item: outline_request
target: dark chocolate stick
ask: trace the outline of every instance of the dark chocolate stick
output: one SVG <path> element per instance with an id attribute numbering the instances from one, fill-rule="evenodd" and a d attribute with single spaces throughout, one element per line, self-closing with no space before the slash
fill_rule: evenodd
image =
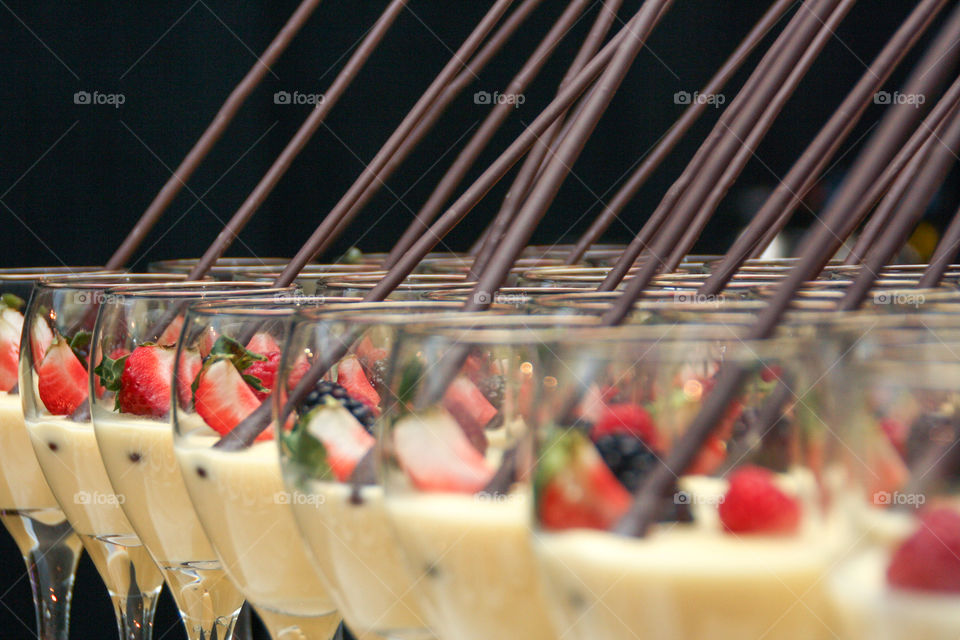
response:
<path id="1" fill-rule="evenodd" d="M 937 246 L 933 256 L 918 284 L 918 288 L 931 288 L 939 285 L 948 267 L 955 258 L 960 247 L 960 209 L 958 209 Z"/>
<path id="2" fill-rule="evenodd" d="M 431 105 L 442 93 L 445 87 L 454 79 L 509 7 L 513 0 L 497 0 L 492 7 L 444 67 L 379 151 L 374 158 L 313 233 L 280 275 L 276 282 L 291 283 L 306 264 L 312 260 L 326 240 L 367 188 L 379 178 L 379 173 L 407 136 L 413 131 L 417 123 L 429 110 Z"/>
<path id="3" fill-rule="evenodd" d="M 406 5 L 407 0 L 392 0 L 324 95 L 323 101 L 314 108 L 281 153 L 190 272 L 188 279 L 195 280 L 202 278 L 223 254 L 246 225 L 280 180 L 309 141 L 353 81 L 382 40 Z"/>
<path id="4" fill-rule="evenodd" d="M 691 103 L 681 116 L 632 174 L 604 208 L 565 259 L 565 263 L 571 265 L 579 261 L 591 245 L 597 241 L 604 232 L 634 197 L 650 176 L 654 172 L 699 119 L 709 105 L 704 101 Z M 717 72 L 700 91 L 701 95 L 717 95 L 787 10 L 794 4 L 793 0 L 777 0 L 757 23 Z"/>
<path id="5" fill-rule="evenodd" d="M 211 123 L 159 192 L 124 240 L 105 265 L 107 269 L 121 268 L 130 258 L 182 188 L 225 131 L 243 103 L 270 70 L 319 4 L 320 0 L 303 0 L 296 10 L 262 55 L 230 94 Z"/>
<path id="6" fill-rule="evenodd" d="M 516 101 L 503 100 L 496 102 L 486 117 L 440 180 L 426 202 L 415 215 L 413 221 L 397 241 L 383 264 L 383 269 L 390 269 L 420 235 L 426 231 L 480 155 L 506 120 L 517 111 Z M 587 6 L 590 0 L 572 0 L 504 90 L 502 95 L 515 98 L 522 94 L 538 75 L 565 36 L 576 23 Z"/>

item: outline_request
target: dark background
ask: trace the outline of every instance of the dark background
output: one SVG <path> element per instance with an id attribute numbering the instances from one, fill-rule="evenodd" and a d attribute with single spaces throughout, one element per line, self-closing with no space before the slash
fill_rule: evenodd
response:
<path id="1" fill-rule="evenodd" d="M 1 0 L 0 5 L 0 227 L 4 230 L 0 266 L 103 263 L 210 121 L 224 99 L 295 8 L 295 0 L 250 1 L 188 0 L 159 3 Z M 353 181 L 490 5 L 490 0 L 412 0 L 379 49 L 228 255 L 291 256 Z M 741 0 L 678 0 L 649 41 L 534 239 L 538 243 L 575 239 L 632 166 L 682 113 L 673 93 L 699 89 L 770 3 Z M 246 106 L 135 257 L 137 268 L 157 259 L 200 255 L 309 113 L 310 106 L 274 105 L 273 92 L 324 93 L 352 47 L 387 4 L 387 0 L 325 0 Z M 775 186 L 915 2 L 899 0 L 862 0 L 842 25 L 785 110 L 700 241 L 699 251 L 722 251 L 762 192 Z M 546 0 L 473 86 L 460 95 L 436 128 L 331 251 L 331 256 L 356 243 L 368 251 L 388 249 L 455 156 L 454 142 L 473 131 L 488 108 L 474 104 L 473 91 L 502 89 L 565 6 L 558 0 Z M 547 103 L 597 11 L 598 1 L 562 44 L 478 165 L 491 161 Z M 718 115 L 711 111 L 664 164 L 605 237 L 612 241 L 627 241 L 682 168 Z M 14 546 L 3 536 L 0 551 L 0 636 L 28 637 L 14 615 L 32 622 L 28 588 Z M 105 591 L 86 562 L 78 577 L 73 637 L 110 636 L 112 623 Z M 449 248 L 466 249 L 498 205 L 509 179 L 496 188 L 446 241 Z M 857 153 L 852 143 L 809 200 L 818 209 Z M 73 104 L 76 91 L 124 94 L 123 106 Z M 167 599 L 158 614 L 157 638 L 180 637 Z M 883 111 L 873 105 L 850 140 L 859 141 Z M 954 201 L 952 188 L 929 215 L 942 220 Z M 622 16 L 632 15 L 640 0 L 626 0 Z M 888 85 L 891 92 L 905 76 L 901 71 Z M 810 221 L 800 214 L 795 224 L 802 227 Z M 741 72 L 730 87 L 737 88 L 745 77 Z"/>

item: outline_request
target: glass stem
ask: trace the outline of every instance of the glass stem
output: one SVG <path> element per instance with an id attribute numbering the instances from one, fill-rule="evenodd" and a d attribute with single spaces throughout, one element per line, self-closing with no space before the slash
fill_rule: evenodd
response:
<path id="1" fill-rule="evenodd" d="M 153 633 L 154 617 L 159 591 L 159 586 L 151 592 L 144 593 L 139 585 L 135 566 L 131 563 L 129 567 L 129 590 L 125 596 L 121 595 L 113 597 L 116 613 L 120 640 L 151 640 Z"/>
<path id="2" fill-rule="evenodd" d="M 81 543 L 66 521 L 53 525 L 47 525 L 27 517 L 20 516 L 33 542 L 29 549 L 22 548 L 31 583 L 36 614 L 39 640 L 68 640 L 70 609 L 75 572 L 81 551 Z"/>

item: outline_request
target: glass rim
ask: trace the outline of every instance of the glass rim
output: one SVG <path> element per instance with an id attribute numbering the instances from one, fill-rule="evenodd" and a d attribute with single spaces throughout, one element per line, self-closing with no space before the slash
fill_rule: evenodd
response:
<path id="1" fill-rule="evenodd" d="M 187 282 L 185 274 L 162 273 L 156 272 L 148 273 L 111 273 L 70 276 L 59 276 L 37 282 L 37 290 L 67 290 L 74 289 L 78 290 L 107 289 L 128 284 L 134 285 L 142 280 L 144 285 L 151 284 L 159 285 L 166 283 L 176 284 Z M 212 280 L 201 282 L 217 282 Z M 130 279 L 123 283 L 124 279 Z"/>
<path id="2" fill-rule="evenodd" d="M 211 281 L 186 281 L 161 284 L 123 285 L 107 288 L 106 293 L 118 298 L 167 299 L 186 299 L 221 294 L 235 296 L 281 294 L 287 293 L 292 296 L 297 289 L 294 284 L 287 287 L 274 287 L 268 283 L 251 281 Z"/>
<path id="3" fill-rule="evenodd" d="M 285 299 L 276 300 L 276 297 L 242 297 L 235 299 L 220 299 L 199 301 L 190 305 L 188 311 L 196 315 L 212 316 L 222 313 L 241 315 L 247 310 L 253 315 L 259 311 L 271 309 L 288 309 L 293 313 L 298 312 L 300 306 L 305 305 L 309 308 L 326 304 L 334 304 L 343 305 L 359 303 L 362 298 L 338 297 L 318 295 L 310 296 L 295 296 Z"/>

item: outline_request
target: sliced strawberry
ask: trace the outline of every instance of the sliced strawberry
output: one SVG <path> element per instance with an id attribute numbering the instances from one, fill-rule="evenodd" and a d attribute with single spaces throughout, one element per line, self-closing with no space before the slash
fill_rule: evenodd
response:
<path id="1" fill-rule="evenodd" d="M 8 310 L 4 310 L 4 314 L 0 318 L 0 391 L 6 392 L 11 390 L 18 383 L 18 363 L 19 353 L 20 331 L 3 317 Z M 14 311 L 13 313 L 20 314 Z"/>
<path id="2" fill-rule="evenodd" d="M 870 439 L 865 454 L 868 467 L 872 472 L 868 478 L 868 496 L 872 498 L 878 495 L 895 493 L 907 485 L 910 479 L 910 472 L 903 458 L 885 434 L 875 433 Z"/>
<path id="3" fill-rule="evenodd" d="M 337 480 L 343 482 L 349 479 L 356 465 L 375 444 L 375 439 L 351 413 L 333 398 L 328 398 L 325 402 L 307 414 L 307 432 L 322 444 L 324 448 L 326 461 Z"/>
<path id="4" fill-rule="evenodd" d="M 156 345 L 143 345 L 135 348 L 125 361 L 120 379 L 120 388 L 117 394 L 117 403 L 121 411 L 135 415 L 162 417 L 169 412 L 171 403 L 171 384 L 175 352 L 173 348 Z"/>
<path id="5" fill-rule="evenodd" d="M 739 534 L 749 533 L 786 534 L 796 533 L 800 524 L 801 506 L 798 500 L 782 491 L 774 482 L 774 473 L 760 467 L 744 466 L 731 474 L 729 480 L 729 488 L 718 510 L 721 522 L 726 531 Z"/>
<path id="6" fill-rule="evenodd" d="M 287 377 L 287 385 L 288 389 L 294 389 L 310 368 L 310 364 L 304 355 L 300 355 L 295 363 L 293 364 Z"/>
<path id="7" fill-rule="evenodd" d="M 660 444 L 657 431 L 651 416 L 644 408 L 636 404 L 628 403 L 611 405 L 603 411 L 591 430 L 591 438 L 595 441 L 604 436 L 625 433 L 636 437 L 642 440 L 652 449 L 658 449 Z"/>
<path id="8" fill-rule="evenodd" d="M 274 351 L 267 354 L 267 360 L 255 361 L 243 371 L 243 374 L 253 376 L 259 380 L 261 385 L 265 390 L 252 389 L 260 401 L 269 396 L 274 386 L 281 356 L 280 351 Z"/>
<path id="9" fill-rule="evenodd" d="M 360 361 L 365 367 L 370 368 L 377 362 L 384 359 L 389 355 L 386 349 L 376 347 L 369 336 L 364 336 L 357 345 L 355 352 Z"/>
<path id="10" fill-rule="evenodd" d="M 338 365 L 337 383 L 344 387 L 351 397 L 364 403 L 379 417 L 379 406 L 381 399 L 379 395 L 368 380 L 359 361 L 356 356 L 348 356 L 340 361 Z"/>
<path id="11" fill-rule="evenodd" d="M 218 332 L 212 327 L 207 327 L 198 338 L 196 342 L 196 346 L 202 358 L 206 358 L 210 353 L 219 337 Z"/>
<path id="12" fill-rule="evenodd" d="M 902 421 L 895 418 L 886 417 L 880 421 L 880 427 L 893 445 L 901 455 L 905 455 L 907 439 L 909 432 L 909 427 Z"/>
<path id="13" fill-rule="evenodd" d="M 469 440 L 482 454 L 486 449 L 486 443 L 485 428 L 498 413 L 497 409 L 492 405 L 472 380 L 460 374 L 448 387 L 443 398 L 443 406 L 456 420 Z"/>
<path id="14" fill-rule="evenodd" d="M 51 329 L 40 315 L 36 315 L 34 319 L 33 325 L 31 326 L 30 335 L 31 348 L 35 365 L 36 368 L 43 360 L 47 350 L 53 342 L 54 336 Z"/>
<path id="15" fill-rule="evenodd" d="M 158 339 L 157 344 L 165 346 L 174 346 L 178 342 L 184 322 L 184 316 L 178 315 L 166 328 Z"/>
<path id="16" fill-rule="evenodd" d="M 220 359 L 204 367 L 198 375 L 196 390 L 194 394 L 194 405 L 197 412 L 211 428 L 224 436 L 261 404 L 252 390 L 247 384 L 231 361 L 227 359 Z M 268 429 L 259 435 L 258 441 L 272 438 L 272 430 Z"/>
<path id="17" fill-rule="evenodd" d="M 427 491 L 468 493 L 474 493 L 484 488 L 493 477 L 495 470 L 470 442 L 455 419 L 448 413 L 439 411 L 421 415 L 408 414 L 396 423 L 393 433 L 393 445 L 400 464 L 417 488 Z"/>
<path id="18" fill-rule="evenodd" d="M 280 352 L 280 348 L 273 336 L 268 333 L 263 332 L 259 332 L 252 337 L 246 346 L 247 349 L 256 353 L 263 355 L 268 355 L 274 352 Z"/>
<path id="19" fill-rule="evenodd" d="M 202 367 L 202 360 L 198 351 L 190 349 L 186 349 L 181 352 L 177 374 L 177 390 L 178 400 L 181 407 L 189 407 L 192 399 L 192 384 Z"/>
<path id="20" fill-rule="evenodd" d="M 544 455 L 538 468 L 536 481 L 537 497 L 537 508 L 541 524 L 547 529 L 556 530 L 579 528 L 608 529 L 625 515 L 631 504 L 631 495 L 620 483 L 609 469 L 586 436 L 576 430 L 555 435 L 544 449 Z"/>
<path id="21" fill-rule="evenodd" d="M 893 555 L 887 571 L 887 582 L 895 588 L 954 594 L 960 594 L 960 512 L 947 508 L 939 508 L 922 514 L 918 531 L 903 542 Z"/>
<path id="22" fill-rule="evenodd" d="M 725 441 L 715 435 L 711 435 L 704 444 L 690 466 L 686 473 L 694 475 L 709 475 L 717 471 L 726 459 L 727 455 L 727 450 Z"/>
<path id="23" fill-rule="evenodd" d="M 71 415 L 88 397 L 88 373 L 69 345 L 64 339 L 58 339 L 51 344 L 38 368 L 38 393 L 41 401 L 50 413 L 56 415 Z"/>

